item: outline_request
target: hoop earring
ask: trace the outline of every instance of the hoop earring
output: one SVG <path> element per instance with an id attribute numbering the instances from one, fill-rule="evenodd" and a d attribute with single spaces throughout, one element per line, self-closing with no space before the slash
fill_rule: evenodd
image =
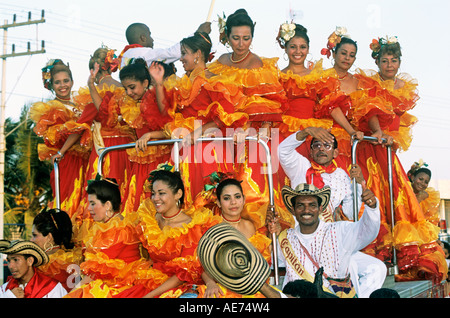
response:
<path id="1" fill-rule="evenodd" d="M 308 62 L 309 62 L 313 61 L 313 57 L 312 53 L 308 53 L 305 60 Z"/>
<path id="2" fill-rule="evenodd" d="M 43 247 L 45 251 L 46 252 L 47 252 L 53 249 L 54 245 L 53 247 L 53 244 L 48 241 L 46 243 L 45 242 Z M 49 245 L 50 243 L 50 247 L 46 247 L 48 243 Z"/>
<path id="3" fill-rule="evenodd" d="M 289 60 L 288 56 L 286 52 L 284 52 L 283 57 L 283 58 L 285 61 L 289 61 Z"/>
<path id="4" fill-rule="evenodd" d="M 330 61 L 330 62 L 332 66 L 333 67 L 334 67 L 335 61 L 333 57 Z"/>

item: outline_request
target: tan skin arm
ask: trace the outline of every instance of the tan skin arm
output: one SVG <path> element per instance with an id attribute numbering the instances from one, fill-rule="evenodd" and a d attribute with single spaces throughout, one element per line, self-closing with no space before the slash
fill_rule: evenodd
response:
<path id="1" fill-rule="evenodd" d="M 182 284 L 184 282 L 180 280 L 179 280 L 177 276 L 174 275 L 168 279 L 162 284 L 158 287 L 143 297 L 144 298 L 153 298 L 162 294 L 170 289 L 174 288 Z"/>
<path id="2" fill-rule="evenodd" d="M 90 70 L 90 75 L 88 79 L 88 86 L 92 100 L 98 111 L 102 102 L 102 99 L 97 90 L 95 84 L 95 79 L 99 71 L 99 64 L 95 63 L 94 67 L 95 68 Z"/>
<path id="3" fill-rule="evenodd" d="M 51 157 L 52 164 L 54 164 L 56 159 L 59 162 L 67 151 L 69 149 L 76 143 L 78 142 L 78 141 L 81 137 L 81 135 L 77 134 L 71 134 L 69 136 L 64 144 L 60 150 L 59 149 L 60 154 L 56 154 Z"/>
<path id="4" fill-rule="evenodd" d="M 331 111 L 331 115 L 335 122 L 339 124 L 348 134 L 358 140 L 362 140 L 364 136 L 364 133 L 360 131 L 356 131 L 351 125 L 348 121 L 346 117 L 343 113 L 341 109 L 338 107 Z"/>
<path id="5" fill-rule="evenodd" d="M 393 137 L 388 135 L 383 132 L 380 126 L 379 121 L 377 116 L 375 115 L 370 118 L 368 123 L 370 128 L 373 132 L 372 137 L 376 137 L 378 140 L 378 142 L 371 142 L 374 144 L 382 144 L 382 138 L 386 138 L 387 140 L 387 145 L 392 145 L 393 143 Z"/>

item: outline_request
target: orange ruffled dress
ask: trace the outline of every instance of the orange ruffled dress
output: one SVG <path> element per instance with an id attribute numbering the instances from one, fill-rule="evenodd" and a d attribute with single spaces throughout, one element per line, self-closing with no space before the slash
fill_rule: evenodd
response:
<path id="1" fill-rule="evenodd" d="M 149 146 L 145 152 L 140 151 L 136 152 L 135 148 L 127 149 L 128 159 L 131 163 L 132 167 L 128 177 L 128 183 L 126 189 L 124 189 L 124 203 L 123 212 L 133 212 L 137 210 L 142 202 L 150 196 L 146 182 L 150 172 L 156 169 L 158 164 L 170 161 L 172 147 L 171 143 L 166 145 Z M 161 114 L 157 106 L 154 86 L 149 88 L 139 103 L 127 97 L 121 108 L 123 119 L 129 126 L 134 129 L 137 139 L 141 137 L 146 133 L 152 131 L 164 130 L 165 125 L 173 119 L 167 114 Z"/>
<path id="2" fill-rule="evenodd" d="M 243 126 L 248 118 L 246 114 L 236 110 L 235 106 L 242 97 L 236 87 L 226 83 L 227 79 L 219 75 L 208 77 L 203 69 L 196 69 L 189 76 L 185 75 L 181 78 L 174 76 L 169 77 L 165 82 L 166 97 L 168 113 L 174 119 L 165 128 L 169 135 L 177 130 L 182 132 L 183 137 L 205 124 L 213 122 L 218 126 L 205 133 L 205 136 L 213 136 L 221 137 L 229 134 L 229 128 L 233 131 L 237 127 Z M 219 142 L 201 142 L 181 150 L 181 169 L 186 190 L 186 200 L 190 205 L 197 195 L 202 191 L 206 177 L 215 171 L 229 172 L 233 170 L 233 143 Z M 200 133 L 195 138 L 201 137 Z"/>
<path id="3" fill-rule="evenodd" d="M 151 261 L 149 261 L 141 255 L 141 245 L 136 227 L 139 221 L 136 213 L 129 213 L 122 219 L 118 216 L 113 217 L 107 223 L 100 223 L 89 220 L 89 219 L 84 222 L 93 222 L 88 236 L 84 238 L 84 245 L 86 248 L 84 255 L 84 259 L 80 267 L 83 274 L 88 276 L 93 279 L 90 283 L 87 283 L 73 290 L 64 297 L 69 298 L 140 298 L 144 296 L 149 292 L 139 281 L 137 275 L 138 271 L 145 271 L 151 267 Z"/>
<path id="4" fill-rule="evenodd" d="M 38 102 L 33 104 L 29 112 L 30 119 L 34 121 L 35 125 L 33 129 L 36 134 L 44 140 L 44 144 L 38 144 L 38 154 L 41 161 L 48 160 L 59 151 L 70 134 L 81 134 L 80 142 L 74 145 L 65 153 L 64 158 L 58 163 L 59 173 L 59 185 L 61 209 L 65 211 L 72 217 L 76 211 L 83 194 L 83 189 L 85 173 L 89 156 L 92 148 L 92 136 L 89 124 L 80 120 L 81 115 L 85 108 L 95 108 L 90 99 L 86 100 L 84 96 L 73 94 L 71 103 L 64 104 L 60 101 L 56 99 L 45 102 Z M 53 169 L 50 176 L 50 181 L 53 192 L 55 195 L 55 177 Z M 56 202 L 55 200 L 52 207 L 56 207 Z"/>
<path id="5" fill-rule="evenodd" d="M 193 284 L 197 285 L 204 284 L 201 277 L 203 270 L 195 251 L 201 236 L 211 227 L 221 222 L 221 218 L 212 214 L 210 210 L 205 208 L 197 209 L 192 207 L 184 212 L 192 218 L 190 223 L 185 224 L 181 227 L 174 228 L 168 227 L 160 228 L 155 217 L 156 212 L 153 204 L 150 199 L 146 199 L 141 205 L 137 213 L 141 219 L 137 229 L 143 245 L 147 250 L 150 258 L 153 262 L 153 267 L 149 270 L 138 271 L 138 275 L 141 283 L 145 285 L 150 291 L 155 289 L 171 277 L 175 275 L 184 283 L 177 287 L 169 290 L 158 297 L 163 298 L 176 298 L 191 288 Z"/>
<path id="6" fill-rule="evenodd" d="M 242 93 L 233 95 L 237 97 L 235 110 L 247 114 L 249 119 L 241 129 L 254 129 L 257 133 L 264 122 L 270 122 L 273 128 L 277 128 L 282 121 L 282 117 L 286 106 L 286 97 L 284 89 L 280 81 L 280 71 L 277 65 L 278 58 L 267 58 L 261 57 L 263 67 L 252 69 L 242 69 L 226 65 L 217 61 L 208 65 L 208 70 L 215 74 L 220 74 L 230 86 Z M 264 148 L 258 144 L 250 142 L 245 150 L 240 146 L 236 151 L 236 159 L 235 170 L 238 179 L 242 180 L 250 186 L 254 192 L 258 193 L 259 198 L 267 204 L 269 200 L 266 152 Z M 268 144 L 270 150 L 272 165 L 272 176 L 276 201 L 274 206 L 278 207 L 282 206 L 281 189 L 285 182 L 285 175 L 278 163 L 277 150 L 279 138 L 277 129 L 271 129 L 271 139 Z M 282 208 L 279 213 L 283 214 Z"/>
<path id="7" fill-rule="evenodd" d="M 41 272 L 45 275 L 49 277 L 53 278 L 60 282 L 65 289 L 69 292 L 74 286 L 70 285 L 75 283 L 75 279 L 77 270 L 76 266 L 80 265 L 83 257 L 81 248 L 77 247 L 71 250 L 58 249 L 55 253 L 49 255 L 49 262 L 46 264 L 38 267 L 37 270 Z"/>

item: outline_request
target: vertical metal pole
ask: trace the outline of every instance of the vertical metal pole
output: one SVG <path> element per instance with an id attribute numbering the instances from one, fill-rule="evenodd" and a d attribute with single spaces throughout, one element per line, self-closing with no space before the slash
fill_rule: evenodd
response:
<path id="1" fill-rule="evenodd" d="M 388 170 L 389 190 L 390 199 L 391 221 L 391 227 L 392 233 L 394 232 L 395 222 L 394 198 L 393 189 L 393 170 L 392 153 L 391 146 L 389 146 L 385 149 L 387 149 Z M 393 254 L 392 258 L 393 268 L 392 267 L 393 273 L 391 274 L 398 274 L 397 258 L 396 251 L 395 243 L 394 241 L 393 248 Z"/>
<path id="2" fill-rule="evenodd" d="M 4 185 L 5 159 L 5 154 L 6 148 L 4 127 L 5 125 L 5 113 L 6 77 L 6 57 L 3 57 L 2 62 L 2 75 L 0 115 L 0 239 L 4 239 L 4 196 L 5 192 Z M 6 54 L 7 38 L 7 28 L 4 28 L 3 37 L 3 56 L 7 55 Z M 3 264 L 3 258 L 1 258 L 0 282 L 2 285 L 4 281 Z M 5 25 L 9 22 L 5 19 Z"/>
<path id="3" fill-rule="evenodd" d="M 55 187 L 55 194 L 56 208 L 60 210 L 61 209 L 60 196 L 60 192 L 59 167 L 58 163 L 55 159 L 54 165 L 54 169 Z"/>
<path id="4" fill-rule="evenodd" d="M 357 222 L 359 217 L 358 204 L 357 187 L 357 183 L 355 178 L 352 179 L 353 195 L 353 220 Z M 353 142 L 352 149 L 352 164 L 356 164 L 357 160 L 356 159 L 356 151 L 359 140 L 355 139 Z"/>

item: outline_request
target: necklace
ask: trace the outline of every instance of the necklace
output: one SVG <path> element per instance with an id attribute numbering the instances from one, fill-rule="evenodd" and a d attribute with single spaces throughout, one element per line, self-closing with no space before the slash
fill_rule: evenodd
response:
<path id="1" fill-rule="evenodd" d="M 59 97 L 60 96 L 55 95 L 56 99 L 61 101 L 64 102 L 71 102 L 71 97 L 67 98 L 67 99 Z"/>
<path id="2" fill-rule="evenodd" d="M 343 80 L 349 75 L 348 71 L 343 77 L 338 77 L 338 79 L 342 81 Z"/>
<path id="3" fill-rule="evenodd" d="M 105 75 L 104 75 L 99 78 L 98 82 L 100 85 L 100 83 L 103 79 L 107 77 L 111 77 L 111 75 L 109 74 Z"/>
<path id="4" fill-rule="evenodd" d="M 224 221 L 230 224 L 236 224 L 240 222 L 241 218 L 241 216 L 238 216 L 240 217 L 236 220 L 230 220 L 226 219 L 226 218 L 222 213 L 222 219 L 223 217 Z"/>
<path id="5" fill-rule="evenodd" d="M 164 220 L 168 220 L 173 219 L 181 214 L 182 209 L 179 209 L 179 210 L 176 214 L 172 216 L 166 217 L 164 215 L 160 214 L 161 216 Z"/>
<path id="6" fill-rule="evenodd" d="M 241 62 L 245 60 L 249 55 L 250 53 L 250 49 L 245 55 L 244 57 L 238 60 L 233 60 L 233 56 L 234 52 L 232 54 L 231 52 L 230 58 L 231 62 L 236 64 Z"/>

